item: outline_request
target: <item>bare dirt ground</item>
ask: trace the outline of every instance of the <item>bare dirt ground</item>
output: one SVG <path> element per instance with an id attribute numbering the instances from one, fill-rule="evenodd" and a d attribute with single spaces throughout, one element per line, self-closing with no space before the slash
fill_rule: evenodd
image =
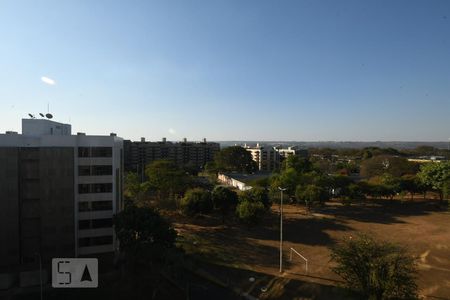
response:
<path id="1" fill-rule="evenodd" d="M 250 270 L 258 275 L 272 291 L 252 294 L 261 298 L 270 299 L 294 299 L 305 286 L 296 282 L 310 282 L 328 287 L 338 285 L 341 279 L 330 270 L 330 248 L 342 239 L 348 239 L 359 233 L 369 233 L 380 239 L 387 240 L 404 245 L 412 255 L 417 257 L 419 273 L 417 280 L 422 296 L 432 299 L 450 299 L 450 213 L 442 211 L 435 202 L 405 202 L 385 200 L 379 200 L 351 206 L 344 206 L 336 202 L 330 202 L 324 207 L 308 214 L 301 205 L 284 205 L 284 234 L 283 256 L 284 273 L 279 277 L 279 205 L 273 205 L 271 214 L 258 226 L 249 228 L 234 222 L 222 224 L 219 217 L 204 217 L 193 220 L 177 215 L 172 215 L 175 226 L 186 242 L 183 246 L 187 252 L 209 262 L 238 270 Z M 292 261 L 289 261 L 291 247 L 308 259 L 308 274 L 305 269 L 305 262 L 294 253 Z M 229 270 L 223 272 L 233 274 Z"/>

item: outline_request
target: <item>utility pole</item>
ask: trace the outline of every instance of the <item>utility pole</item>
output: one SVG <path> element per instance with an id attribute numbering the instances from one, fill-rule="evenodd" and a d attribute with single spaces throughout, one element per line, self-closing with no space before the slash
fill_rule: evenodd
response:
<path id="1" fill-rule="evenodd" d="M 280 257 L 279 266 L 279 272 L 282 273 L 282 258 L 283 240 L 283 191 L 285 191 L 287 189 L 285 188 L 278 187 L 281 193 L 280 210 L 280 246 L 279 253 Z"/>

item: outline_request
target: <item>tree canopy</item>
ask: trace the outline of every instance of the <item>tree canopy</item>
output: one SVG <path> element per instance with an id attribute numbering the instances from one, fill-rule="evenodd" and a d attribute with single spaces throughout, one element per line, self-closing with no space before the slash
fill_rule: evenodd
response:
<path id="1" fill-rule="evenodd" d="M 253 161 L 251 153 L 246 150 L 242 147 L 238 146 L 231 146 L 223 149 L 215 155 L 214 162 L 215 168 L 219 171 L 231 172 L 233 171 L 245 173 L 251 173 L 257 170 L 256 162 Z"/>
<path id="2" fill-rule="evenodd" d="M 135 261 L 155 261 L 163 259 L 167 249 L 174 247 L 176 237 L 176 233 L 168 221 L 162 218 L 158 212 L 154 209 L 149 207 L 137 207 L 133 205 L 129 205 L 114 217 L 114 227 L 117 237 L 120 242 L 120 251 L 125 253 L 128 257 Z"/>
<path id="3" fill-rule="evenodd" d="M 176 193 L 180 193 L 184 191 L 188 184 L 189 180 L 189 176 L 173 162 L 169 160 L 157 160 L 148 165 L 145 170 L 146 176 L 148 177 L 148 181 L 151 186 L 164 194 Z"/>
<path id="4" fill-rule="evenodd" d="M 239 202 L 245 202 L 243 201 L 253 202 L 257 202 L 262 203 L 265 209 L 269 209 L 271 205 L 270 199 L 267 192 L 264 188 L 256 187 L 253 188 L 249 190 L 245 191 L 244 191 L 239 194 Z"/>
<path id="5" fill-rule="evenodd" d="M 258 223 L 261 219 L 262 218 L 266 211 L 262 202 L 244 201 L 240 201 L 237 207 L 236 208 L 236 214 L 238 218 L 240 221 L 249 225 L 253 225 Z"/>
<path id="6" fill-rule="evenodd" d="M 361 164 L 361 175 L 368 178 L 375 176 L 380 176 L 386 173 L 398 177 L 408 174 L 413 174 L 417 173 L 418 169 L 418 165 L 414 163 L 410 162 L 406 158 L 391 156 L 381 155 L 368 159 L 364 160 Z"/>
<path id="7" fill-rule="evenodd" d="M 380 242 L 367 235 L 362 235 L 344 241 L 332 250 L 332 259 L 338 264 L 332 270 L 342 277 L 349 288 L 363 295 L 365 299 L 415 299 L 417 296 L 417 286 L 415 282 L 416 268 L 414 258 L 408 255 L 405 249 L 397 245 L 386 242 Z"/>
<path id="8" fill-rule="evenodd" d="M 180 203 L 182 212 L 187 215 L 193 216 L 193 215 L 205 213 L 212 211 L 213 205 L 211 198 L 211 193 L 207 190 L 200 188 L 194 188 L 186 191 L 186 192 Z"/>
<path id="9" fill-rule="evenodd" d="M 214 208 L 215 209 L 220 211 L 222 215 L 222 221 L 224 222 L 226 216 L 230 211 L 234 210 L 238 202 L 238 194 L 229 188 L 222 186 L 216 186 L 212 193 L 212 200 Z"/>
<path id="10" fill-rule="evenodd" d="M 418 174 L 418 177 L 424 185 L 428 186 L 437 191 L 440 195 L 441 199 L 443 198 L 444 190 L 446 186 L 450 180 L 450 162 L 441 162 L 439 163 L 429 163 L 422 165 Z"/>

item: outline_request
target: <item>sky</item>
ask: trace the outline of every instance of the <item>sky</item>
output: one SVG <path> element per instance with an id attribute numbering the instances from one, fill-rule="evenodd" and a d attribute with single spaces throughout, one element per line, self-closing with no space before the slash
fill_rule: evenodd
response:
<path id="1" fill-rule="evenodd" d="M 384 141 L 447 141 L 450 136 L 450 0 L 364 0 L 284 0 L 280 1 L 246 0 L 203 0 L 123 1 L 103 0 L 41 1 L 1 0 L 0 5 L 0 132 L 10 130 L 21 131 L 21 119 L 29 114 L 47 113 L 47 106 L 57 122 L 71 123 L 73 132 L 84 132 L 88 134 L 107 134 L 114 132 L 127 139 L 160 140 L 163 136 L 170 140 L 199 140 L 205 137 L 209 140 Z"/>

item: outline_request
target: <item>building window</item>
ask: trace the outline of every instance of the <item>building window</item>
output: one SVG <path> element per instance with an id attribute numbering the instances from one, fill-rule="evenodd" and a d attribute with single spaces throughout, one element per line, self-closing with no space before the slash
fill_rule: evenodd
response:
<path id="1" fill-rule="evenodd" d="M 90 193 L 90 185 L 88 184 L 79 184 L 78 187 L 78 192 L 79 194 L 83 194 Z"/>
<path id="2" fill-rule="evenodd" d="M 92 166 L 92 169 L 91 174 L 95 176 L 108 175 L 112 175 L 112 166 L 110 165 L 95 165 L 97 166 Z"/>
<path id="3" fill-rule="evenodd" d="M 93 219 L 92 222 L 92 227 L 93 229 L 98 228 L 108 228 L 112 227 L 112 219 L 110 218 L 106 218 L 108 219 Z"/>
<path id="4" fill-rule="evenodd" d="M 78 157 L 112 157 L 112 147 L 91 147 L 93 148 L 85 147 L 78 147 Z"/>
<path id="5" fill-rule="evenodd" d="M 97 211 L 112 210 L 112 201 L 95 201 L 91 203 L 92 209 L 93 211 Z"/>
<path id="6" fill-rule="evenodd" d="M 95 147 L 91 148 L 91 157 L 112 157 L 112 148 L 110 147 Z"/>
<path id="7" fill-rule="evenodd" d="M 90 152 L 90 148 L 86 147 L 79 147 L 78 150 L 78 157 L 90 157 Z"/>
<path id="8" fill-rule="evenodd" d="M 79 220 L 78 223 L 78 229 L 81 230 L 91 229 L 104 228 L 111 228 L 112 226 L 112 218 L 104 218 L 106 219 L 101 219 L 83 220 Z"/>
<path id="9" fill-rule="evenodd" d="M 90 238 L 80 238 L 78 241 L 78 246 L 81 247 L 85 247 L 90 246 Z"/>
<path id="10" fill-rule="evenodd" d="M 97 183 L 91 185 L 91 192 L 94 193 L 108 193 L 112 192 L 112 183 Z"/>
<path id="11" fill-rule="evenodd" d="M 78 229 L 82 230 L 85 229 L 90 229 L 90 220 L 79 220 L 78 223 Z"/>
<path id="12" fill-rule="evenodd" d="M 112 175 L 112 166 L 110 165 L 94 165 L 92 166 L 79 166 L 78 173 L 79 176 L 97 176 L 108 175 Z"/>
<path id="13" fill-rule="evenodd" d="M 79 212 L 94 211 L 108 211 L 112 210 L 112 201 L 110 200 L 108 201 L 103 201 L 83 202 L 79 202 L 78 204 Z"/>
<path id="14" fill-rule="evenodd" d="M 79 184 L 78 186 L 78 190 L 79 194 L 96 193 L 111 193 L 112 191 L 112 183 L 96 183 L 94 184 Z"/>
<path id="15" fill-rule="evenodd" d="M 91 166 L 79 166 L 78 171 L 78 175 L 81 176 L 89 176 L 91 174 L 90 167 Z"/>
<path id="16" fill-rule="evenodd" d="M 80 247 L 87 247 L 92 246 L 107 245 L 112 244 L 113 240 L 112 236 L 101 236 L 97 237 L 92 237 L 80 238 L 78 241 L 79 248 Z"/>
<path id="17" fill-rule="evenodd" d="M 79 202 L 78 204 L 79 212 L 83 212 L 90 211 L 90 207 L 89 202 Z"/>

